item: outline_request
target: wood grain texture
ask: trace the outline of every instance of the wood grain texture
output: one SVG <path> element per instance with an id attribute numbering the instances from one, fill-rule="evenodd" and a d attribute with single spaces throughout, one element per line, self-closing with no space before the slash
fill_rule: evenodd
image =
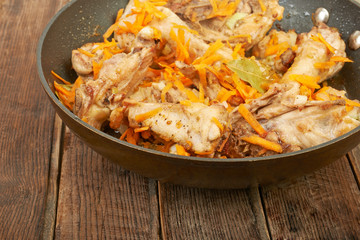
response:
<path id="1" fill-rule="evenodd" d="M 349 156 L 350 163 L 356 179 L 359 187 L 360 187 L 360 145 L 359 145 L 355 148 L 348 154 Z"/>
<path id="2" fill-rule="evenodd" d="M 163 239 L 262 239 L 269 239 L 259 196 L 257 189 L 235 190 L 215 190 L 191 188 L 166 184 L 160 184 L 159 190 L 160 212 Z"/>
<path id="3" fill-rule="evenodd" d="M 81 141 L 68 131 L 66 131 L 64 142 L 64 150 L 62 162 L 59 195 L 55 237 L 57 239 L 155 239 L 159 238 L 159 218 L 158 203 L 156 189 L 156 181 L 142 177 L 128 171 L 124 170 L 118 165 L 103 158 L 82 143 Z"/>
<path id="4" fill-rule="evenodd" d="M 59 7 L 60 2 L 43 0 L 35 1 L 26 1 L 4 0 L 0 2 L 0 105 L 1 118 L 0 131 L 0 215 L 0 239 L 38 239 L 43 232 L 43 222 L 48 179 L 54 117 L 54 112 L 40 85 L 36 68 L 36 52 L 37 40 L 46 24 Z"/>
<path id="5" fill-rule="evenodd" d="M 60 166 L 60 160 L 62 152 L 61 146 L 63 134 L 64 126 L 59 116 L 57 114 L 55 117 L 53 136 L 52 147 L 52 151 L 50 161 L 50 167 L 48 185 L 45 207 L 44 218 L 44 227 L 42 233 L 42 239 L 47 240 L 53 239 L 54 235 L 55 223 L 57 210 L 58 188 L 59 184 Z"/>
<path id="6" fill-rule="evenodd" d="M 314 173 L 298 179 L 294 182 L 290 182 L 276 186 L 262 188 L 261 192 L 265 207 L 265 211 L 270 228 L 272 239 L 358 239 L 360 231 L 360 192 L 350 167 L 347 159 L 344 157 L 329 166 Z"/>

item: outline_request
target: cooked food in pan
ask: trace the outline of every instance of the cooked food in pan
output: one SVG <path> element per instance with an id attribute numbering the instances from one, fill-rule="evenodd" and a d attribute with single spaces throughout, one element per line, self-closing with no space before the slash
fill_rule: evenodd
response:
<path id="1" fill-rule="evenodd" d="M 345 45 L 338 30 L 320 22 L 307 33 L 296 33 L 295 29 L 287 32 L 271 29 L 274 22 L 282 19 L 284 9 L 279 5 L 277 0 L 199 0 L 193 1 L 163 0 L 129 1 L 126 8 L 119 11 L 116 21 L 105 33 L 103 42 L 85 44 L 72 52 L 72 65 L 79 77 L 72 85 L 63 79 L 63 84 L 55 82 L 56 92 L 60 100 L 80 118 L 97 129 L 110 128 L 120 133 L 122 140 L 141 146 L 180 155 L 225 158 L 238 158 L 270 155 L 301 150 L 336 138 L 360 125 L 360 101 L 347 99 L 345 90 L 337 90 L 327 85 L 327 80 L 340 71 L 344 64 L 352 61 L 346 57 Z"/>

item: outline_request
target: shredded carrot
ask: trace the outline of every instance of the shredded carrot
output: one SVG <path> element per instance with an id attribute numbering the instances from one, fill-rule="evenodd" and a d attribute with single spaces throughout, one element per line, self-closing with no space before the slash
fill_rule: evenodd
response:
<path id="1" fill-rule="evenodd" d="M 111 25 L 103 35 L 104 40 L 109 38 L 117 28 L 118 26 L 118 24 L 116 23 L 112 25 Z"/>
<path id="2" fill-rule="evenodd" d="M 264 0 L 258 0 L 261 8 L 262 12 L 266 12 L 267 9 L 263 1 Z"/>
<path id="3" fill-rule="evenodd" d="M 212 6 L 213 9 L 211 14 L 207 16 L 207 19 L 215 17 L 225 17 L 230 16 L 234 14 L 237 8 L 237 7 L 241 0 L 235 0 L 235 2 L 230 2 L 229 4 L 229 0 L 210 0 L 210 2 Z"/>
<path id="4" fill-rule="evenodd" d="M 161 93 L 161 101 L 164 102 L 165 102 L 166 93 L 173 87 L 173 84 L 170 82 L 167 83 L 167 84 L 163 89 Z"/>
<path id="5" fill-rule="evenodd" d="M 251 43 L 252 42 L 252 38 L 250 34 L 239 34 L 241 35 L 237 35 L 229 37 L 229 40 L 239 38 L 246 38 L 248 43 Z"/>
<path id="6" fill-rule="evenodd" d="M 321 34 L 322 33 L 318 33 L 318 35 L 316 36 L 313 35 L 311 38 L 312 40 L 317 41 L 324 44 L 331 53 L 335 53 L 335 49 L 325 40 Z"/>
<path id="7" fill-rule="evenodd" d="M 200 83 L 205 87 L 207 86 L 206 71 L 205 65 L 201 64 L 196 64 L 198 65 L 194 65 L 195 69 L 197 70 L 199 75 Z"/>
<path id="8" fill-rule="evenodd" d="M 188 98 L 191 102 L 199 102 L 199 99 L 192 90 L 188 89 L 185 89 L 184 91 L 186 94 Z"/>
<path id="9" fill-rule="evenodd" d="M 68 109 L 73 110 L 73 106 L 75 101 L 75 93 L 76 89 L 80 87 L 83 82 L 82 78 L 80 77 L 78 77 L 74 84 L 68 85 L 62 85 L 54 81 L 54 87 L 58 96 L 60 100 Z M 72 86 L 71 87 L 71 88 L 68 87 Z"/>
<path id="10" fill-rule="evenodd" d="M 178 144 L 175 145 L 177 153 L 177 154 L 183 156 L 190 156 L 190 154 L 186 151 L 184 147 Z"/>
<path id="11" fill-rule="evenodd" d="M 222 133 L 224 129 L 224 127 L 218 119 L 214 117 L 213 118 L 212 116 L 211 121 L 215 123 L 217 127 L 221 130 Z"/>
<path id="12" fill-rule="evenodd" d="M 119 49 L 117 47 L 117 43 L 113 37 L 111 42 L 107 41 L 103 43 L 98 43 L 95 45 L 99 45 L 97 47 L 93 49 L 91 53 L 96 53 L 96 51 L 101 50 L 107 48 L 111 49 L 109 48 L 115 47 L 115 51 L 116 49 L 117 48 L 117 50 L 124 51 Z"/>
<path id="13" fill-rule="evenodd" d="M 52 75 L 61 81 L 65 84 L 67 85 L 71 85 L 72 84 L 61 77 L 52 70 L 51 71 Z"/>
<path id="14" fill-rule="evenodd" d="M 330 61 L 335 62 L 352 62 L 354 61 L 350 59 L 345 57 L 338 56 L 334 56 L 332 57 L 331 57 Z"/>
<path id="15" fill-rule="evenodd" d="M 223 47 L 224 47 L 224 45 L 219 38 L 218 40 L 213 43 L 210 44 L 210 45 L 202 57 L 199 58 L 194 61 L 193 64 L 197 64 L 202 63 L 203 60 L 213 55 L 220 49 Z"/>
<path id="16" fill-rule="evenodd" d="M 330 61 L 326 62 L 322 62 L 316 63 L 314 65 L 315 68 L 322 69 L 328 69 L 332 67 L 336 64 L 334 61 Z"/>
<path id="17" fill-rule="evenodd" d="M 135 133 L 147 131 L 149 128 L 148 126 L 144 126 L 146 127 L 136 128 L 134 130 Z"/>
<path id="18" fill-rule="evenodd" d="M 185 33 L 183 29 L 178 29 L 177 34 L 177 36 L 175 32 L 173 27 L 170 31 L 170 36 L 173 41 L 176 42 L 176 54 L 177 60 L 187 62 L 185 63 L 190 63 L 190 56 L 188 48 L 188 44 L 186 44 L 185 39 Z"/>
<path id="19" fill-rule="evenodd" d="M 116 21 L 114 22 L 118 22 L 122 16 L 124 11 L 124 9 L 123 8 L 119 10 L 117 14 Z"/>
<path id="20" fill-rule="evenodd" d="M 239 58 L 238 57 L 238 55 L 242 57 L 246 56 L 245 55 L 245 51 L 244 44 L 240 43 L 238 43 L 235 47 L 232 54 L 233 59 Z"/>
<path id="21" fill-rule="evenodd" d="M 263 138 L 256 135 L 252 135 L 247 137 L 242 137 L 242 141 L 243 140 L 252 144 L 258 145 L 266 149 L 277 152 L 278 153 L 282 153 L 283 150 L 280 144 L 273 142 L 267 140 Z"/>
<path id="22" fill-rule="evenodd" d="M 359 102 L 348 99 L 345 99 L 346 103 L 346 105 L 360 107 L 360 103 Z"/>
<path id="23" fill-rule="evenodd" d="M 180 101 L 180 105 L 181 104 L 185 106 L 191 106 L 192 102 L 189 100 L 182 100 L 184 101 Z"/>
<path id="24" fill-rule="evenodd" d="M 298 45 L 295 45 L 291 47 L 292 51 L 296 52 L 298 49 Z"/>
<path id="25" fill-rule="evenodd" d="M 200 81 L 199 88 L 199 102 L 204 103 L 205 97 L 205 93 L 204 88 L 201 82 Z"/>
<path id="26" fill-rule="evenodd" d="M 137 143 L 139 139 L 140 136 L 139 133 L 134 132 L 134 129 L 130 128 L 128 129 L 130 129 L 127 134 L 126 137 L 126 141 L 132 144 L 137 145 Z"/>
<path id="27" fill-rule="evenodd" d="M 161 109 L 163 108 L 159 107 L 157 108 L 156 108 L 148 112 L 136 115 L 135 117 L 135 121 L 140 122 L 141 122 L 156 115 L 157 114 L 163 110 Z"/>
<path id="28" fill-rule="evenodd" d="M 274 45 L 272 45 L 266 48 L 265 52 L 265 56 L 269 56 L 272 55 L 277 54 L 277 56 L 279 56 L 287 50 L 290 46 L 288 42 L 284 42 Z"/>
<path id="29" fill-rule="evenodd" d="M 240 104 L 238 108 L 238 110 L 241 115 L 249 124 L 261 137 L 265 137 L 267 134 L 267 132 L 256 119 L 252 114 L 245 106 L 244 104 Z"/>
<path id="30" fill-rule="evenodd" d="M 80 48 L 76 49 L 81 53 L 91 58 L 94 57 L 95 57 L 95 55 L 87 51 Z"/>
<path id="31" fill-rule="evenodd" d="M 293 74 L 289 76 L 289 79 L 293 81 L 296 81 L 307 87 L 317 89 L 321 88 L 319 87 L 321 86 L 316 83 L 320 80 L 320 76 L 316 76 L 316 77 L 305 75 Z"/>
<path id="32" fill-rule="evenodd" d="M 188 26 L 184 25 L 180 25 L 173 22 L 173 24 L 172 22 L 174 28 L 183 29 L 187 31 L 192 34 L 197 35 L 199 35 L 199 33 L 195 30 L 189 28 Z"/>
<path id="33" fill-rule="evenodd" d="M 93 66 L 93 70 L 94 80 L 98 79 L 100 70 L 102 68 L 102 64 L 101 62 L 99 63 L 95 61 L 92 61 Z"/>
<path id="34" fill-rule="evenodd" d="M 219 102 L 223 102 L 227 101 L 230 97 L 236 95 L 236 91 L 233 90 L 229 91 L 225 90 L 224 94 L 220 97 Z"/>
<path id="35" fill-rule="evenodd" d="M 174 84 L 180 91 L 184 91 L 185 89 L 185 87 L 182 82 L 178 79 L 177 78 L 174 82 Z"/>

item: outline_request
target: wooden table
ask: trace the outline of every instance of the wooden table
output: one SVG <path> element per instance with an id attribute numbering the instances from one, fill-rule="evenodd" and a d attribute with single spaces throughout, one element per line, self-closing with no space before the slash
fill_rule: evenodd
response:
<path id="1" fill-rule="evenodd" d="M 36 68 L 35 52 L 38 39 L 47 22 L 68 0 L 40 0 L 36 1 L 14 0 L 0 0 L 0 84 L 1 130 L 0 141 L 1 147 L 0 170 L 0 239 L 208 239 L 355 239 L 360 237 L 360 193 L 359 188 L 360 166 L 360 146 L 328 167 L 294 181 L 272 186 L 238 190 L 211 190 L 191 188 L 160 183 L 128 171 L 100 156 L 86 146 L 69 131 L 56 116 L 40 85 Z"/>

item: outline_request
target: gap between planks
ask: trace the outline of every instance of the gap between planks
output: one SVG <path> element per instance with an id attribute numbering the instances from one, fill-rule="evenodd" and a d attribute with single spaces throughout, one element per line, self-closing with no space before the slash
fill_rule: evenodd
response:
<path id="1" fill-rule="evenodd" d="M 353 173 L 359 189 L 360 189 L 360 145 L 359 145 L 356 147 L 351 151 L 347 154 L 347 158 L 349 162 L 351 169 Z"/>
<path id="2" fill-rule="evenodd" d="M 61 165 L 62 149 L 62 141 L 64 133 L 64 126 L 59 116 L 56 114 L 54 122 L 53 136 L 52 141 L 52 146 L 50 158 L 49 174 L 48 181 L 48 185 L 46 197 L 46 203 L 44 215 L 44 223 L 42 235 L 42 239 L 46 240 L 50 240 L 54 238 L 55 231 L 55 227 L 57 211 L 57 206 L 59 190 L 59 185 Z"/>

